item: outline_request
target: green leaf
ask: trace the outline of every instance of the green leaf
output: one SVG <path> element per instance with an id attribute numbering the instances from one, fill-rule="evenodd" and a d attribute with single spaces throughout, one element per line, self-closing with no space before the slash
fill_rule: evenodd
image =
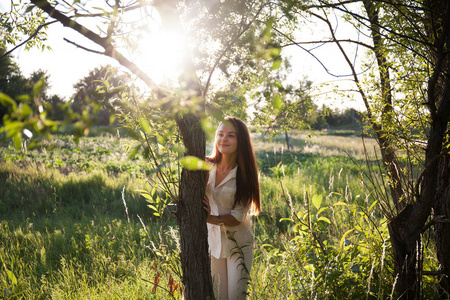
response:
<path id="1" fill-rule="evenodd" d="M 135 140 L 141 140 L 140 134 L 134 130 L 130 128 L 126 128 L 126 135 L 131 138 Z"/>
<path id="2" fill-rule="evenodd" d="M 31 108 L 30 107 L 30 106 L 25 103 L 22 106 L 22 116 L 23 118 L 27 118 L 33 113 Z"/>
<path id="3" fill-rule="evenodd" d="M 17 105 L 15 101 L 12 98 L 5 94 L 0 92 L 0 103 L 5 107 L 10 107 L 14 112 L 17 108 Z"/>
<path id="4" fill-rule="evenodd" d="M 283 102 L 281 96 L 279 94 L 275 94 L 273 98 L 273 105 L 274 109 L 275 109 L 279 110 L 281 106 L 281 105 Z"/>
<path id="5" fill-rule="evenodd" d="M 144 133 L 149 134 L 151 132 L 151 128 L 149 124 L 146 119 L 141 117 L 140 119 L 139 117 L 139 122 L 141 126 Z"/>
<path id="6" fill-rule="evenodd" d="M 7 270 L 7 273 L 9 278 L 13 284 L 14 285 L 18 284 L 17 283 L 17 279 L 15 275 L 9 270 Z"/>
<path id="7" fill-rule="evenodd" d="M 140 143 L 136 145 L 131 149 L 131 150 L 129 155 L 127 156 L 131 159 L 135 157 L 142 146 L 142 144 Z"/>
<path id="8" fill-rule="evenodd" d="M 150 204 L 147 206 L 156 212 L 159 210 L 153 205 L 150 205 Z"/>
<path id="9" fill-rule="evenodd" d="M 335 206 L 344 206 L 348 205 L 344 202 L 338 202 L 333 205 Z"/>
<path id="10" fill-rule="evenodd" d="M 14 122 L 9 122 L 5 124 L 4 128 L 1 130 L 7 132 L 7 138 L 8 138 L 15 136 L 18 132 L 21 132 L 24 126 L 24 123 L 17 121 L 12 121 Z"/>
<path id="11" fill-rule="evenodd" d="M 203 160 L 199 159 L 198 157 L 192 156 L 186 156 L 180 159 L 180 164 L 185 168 L 189 170 L 211 170 L 212 166 L 208 164 Z"/>
<path id="12" fill-rule="evenodd" d="M 273 63 L 271 68 L 272 70 L 276 70 L 276 69 L 280 68 L 282 60 L 281 62 L 281 59 L 276 59 Z"/>
<path id="13" fill-rule="evenodd" d="M 208 137 L 214 138 L 215 132 L 216 129 L 214 125 L 211 121 L 210 119 L 204 118 L 206 119 L 202 119 L 201 122 L 202 129 L 204 130 Z"/>
<path id="14" fill-rule="evenodd" d="M 317 208 L 315 209 L 320 209 L 322 201 L 322 195 L 315 194 L 312 198 L 312 201 L 313 205 Z"/>
<path id="15" fill-rule="evenodd" d="M 328 207 L 324 207 L 320 208 L 320 209 L 317 213 L 317 215 L 319 215 L 324 211 L 328 210 Z"/>
<path id="16" fill-rule="evenodd" d="M 147 193 L 141 193 L 141 197 L 142 196 L 147 199 L 153 201 L 154 200 L 152 196 L 151 196 Z"/>
<path id="17" fill-rule="evenodd" d="M 17 149 L 21 149 L 22 145 L 22 140 L 21 135 L 20 133 L 16 133 L 13 138 L 15 148 Z"/>
<path id="18" fill-rule="evenodd" d="M 28 12 L 32 11 L 35 6 L 34 5 L 31 5 L 27 6 L 27 7 L 25 11 L 25 13 L 30 13 Z"/>
<path id="19" fill-rule="evenodd" d="M 288 221 L 293 222 L 293 219 L 289 218 L 282 218 L 281 217 L 280 222 L 284 221 Z"/>
<path id="20" fill-rule="evenodd" d="M 323 217 L 318 218 L 318 221 L 320 221 L 327 222 L 325 223 L 331 224 L 331 222 L 328 218 L 321 216 Z"/>
<path id="21" fill-rule="evenodd" d="M 36 98 L 38 96 L 41 91 L 42 91 L 45 86 L 45 83 L 44 78 L 41 78 L 33 87 L 33 94 Z"/>
<path id="22" fill-rule="evenodd" d="M 374 201 L 368 209 L 369 212 L 373 209 L 378 202 L 379 201 Z"/>
<path id="23" fill-rule="evenodd" d="M 354 231 L 354 228 L 351 229 L 344 233 L 344 234 L 340 240 L 340 244 L 339 242 L 340 247 L 342 247 L 344 242 L 346 238 L 350 233 Z"/>

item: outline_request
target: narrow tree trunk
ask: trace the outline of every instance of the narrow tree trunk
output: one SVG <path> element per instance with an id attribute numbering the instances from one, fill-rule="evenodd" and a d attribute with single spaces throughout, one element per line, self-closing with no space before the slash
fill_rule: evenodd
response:
<path id="1" fill-rule="evenodd" d="M 184 169 L 181 175 L 181 180 L 179 198 L 176 215 L 180 229 L 181 249 L 181 262 L 183 274 L 183 282 L 185 290 L 185 299 L 189 300 L 210 299 L 214 299 L 214 295 L 210 267 L 210 262 L 207 238 L 206 215 L 203 209 L 203 205 L 202 201 L 205 193 L 205 176 L 204 171 L 191 171 Z M 199 119 L 190 113 L 176 120 L 189 154 L 204 159 L 206 138 Z"/>
<path id="2" fill-rule="evenodd" d="M 445 155 L 440 162 L 440 169 L 438 183 L 438 190 L 436 195 L 435 214 L 437 216 L 444 216 L 444 221 L 436 223 L 435 228 L 436 250 L 439 262 L 444 275 L 440 282 L 440 293 L 443 299 L 448 299 L 450 294 L 450 224 L 446 221 L 450 219 L 450 155 Z"/>
<path id="3" fill-rule="evenodd" d="M 289 150 L 293 149 L 293 148 L 290 136 L 289 135 L 287 129 L 285 129 L 285 137 L 287 149 Z"/>
<path id="4" fill-rule="evenodd" d="M 450 66 L 450 56 L 449 52 L 450 38 L 450 3 L 446 0 L 435 0 L 428 3 L 427 10 L 428 26 L 425 27 L 429 39 L 433 41 L 434 51 L 430 51 L 431 55 L 431 60 L 434 64 L 434 72 L 429 80 L 428 94 L 430 106 L 435 108 L 436 112 L 431 114 L 433 121 L 432 125 L 436 122 L 442 139 L 440 157 L 436 159 L 439 163 L 435 199 L 433 208 L 436 216 L 444 216 L 446 220 L 450 219 L 450 157 L 448 153 L 441 153 L 447 151 L 450 144 L 448 140 L 450 115 L 450 82 L 449 78 Z M 450 291 L 450 247 L 450 224 L 446 222 L 437 222 L 435 226 L 436 251 L 439 262 L 444 275 L 441 281 L 441 288 L 440 293 L 442 299 L 449 299 Z"/>
<path id="5" fill-rule="evenodd" d="M 393 116 L 392 91 L 390 81 L 389 66 L 386 55 L 387 52 L 382 39 L 379 18 L 379 9 L 372 0 L 364 0 L 363 3 L 370 22 L 370 27 L 374 48 L 374 52 L 377 62 L 380 80 L 382 108 L 381 115 L 381 124 L 377 124 L 375 120 L 371 120 L 373 128 L 377 136 L 377 141 L 379 145 L 385 167 L 390 179 L 390 189 L 391 195 L 398 213 L 404 208 L 404 204 L 408 202 L 407 199 L 401 199 L 404 194 L 399 172 L 399 168 L 393 145 L 394 144 L 386 133 L 385 126 L 392 126 L 394 121 Z"/>
<path id="6" fill-rule="evenodd" d="M 204 171 L 191 171 L 183 169 L 181 176 L 179 195 L 176 215 L 180 232 L 181 260 L 185 299 L 190 300 L 214 299 L 214 293 L 211 274 L 211 269 L 207 235 L 206 217 L 202 201 L 204 197 L 206 184 Z M 193 108 L 193 113 L 180 112 L 176 120 L 179 129 L 188 155 L 197 157 L 201 159 L 205 159 L 206 138 L 199 119 L 198 115 L 204 114 L 204 103 L 191 56 L 186 51 L 179 82 L 184 92 L 183 97 L 187 97 Z M 155 5 L 161 17 L 164 29 L 168 30 L 183 31 L 177 9 L 178 0 L 156 0 Z"/>

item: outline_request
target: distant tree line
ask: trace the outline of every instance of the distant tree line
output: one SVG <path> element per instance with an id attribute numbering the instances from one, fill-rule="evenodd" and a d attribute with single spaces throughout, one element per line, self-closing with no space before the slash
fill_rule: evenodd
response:
<path id="1" fill-rule="evenodd" d="M 80 114 L 85 113 L 91 114 L 92 125 L 108 125 L 114 119 L 116 102 L 119 100 L 119 94 L 128 78 L 124 76 L 117 75 L 116 70 L 109 66 L 95 68 L 85 77 L 79 80 L 74 86 L 75 91 L 68 101 L 58 95 L 51 95 L 47 92 L 50 87 L 49 80 L 50 76 L 47 71 L 41 70 L 35 71 L 28 77 L 23 75 L 18 65 L 9 54 L 4 56 L 5 51 L 0 48 L 0 88 L 0 92 L 5 94 L 19 102 L 25 101 L 29 101 L 28 105 L 34 109 L 38 109 L 37 106 L 42 105 L 47 112 L 47 118 L 51 120 L 61 121 L 68 117 L 66 110 L 69 108 L 71 112 Z M 43 86 L 37 99 L 31 99 L 22 96 L 32 94 L 33 86 L 42 80 Z M 3 117 L 7 112 L 7 108 L 0 103 L 0 125 L 3 124 Z"/>
<path id="2" fill-rule="evenodd" d="M 67 116 L 62 108 L 69 106 L 72 112 L 80 114 L 87 112 L 92 115 L 93 124 L 98 126 L 111 124 L 120 104 L 120 92 L 127 87 L 128 77 L 124 75 L 118 75 L 117 70 L 109 66 L 98 67 L 90 71 L 88 75 L 78 81 L 74 86 L 75 92 L 68 101 L 57 95 L 48 95 L 50 74 L 42 70 L 34 71 L 28 78 L 23 75 L 18 64 L 7 54 L 0 61 L 0 92 L 20 101 L 22 95 L 30 94 L 35 83 L 42 79 L 45 87 L 41 90 L 39 99 L 35 99 L 31 106 L 35 107 L 39 103 L 44 106 L 48 113 L 47 117 L 52 120 L 63 121 Z M 324 105 L 319 108 L 316 104 L 311 104 L 310 108 L 302 119 L 304 123 L 302 128 L 308 127 L 312 129 L 319 130 L 333 126 L 340 126 L 361 124 L 362 115 L 353 108 L 341 110 Z M 3 117 L 7 112 L 5 107 L 0 102 L 0 124 L 2 124 Z M 214 101 L 220 106 L 228 104 L 223 103 L 219 104 L 220 99 L 228 99 L 223 96 L 219 99 Z M 287 104 L 296 106 L 303 102 Z M 0 57 L 4 54 L 5 50 L 0 50 Z M 232 107 L 236 105 L 234 100 Z M 236 111 L 242 111 L 239 107 Z"/>
<path id="3" fill-rule="evenodd" d="M 325 105 L 324 105 L 319 109 L 317 109 L 315 113 L 318 115 L 314 118 L 311 119 L 314 121 L 309 124 L 312 129 L 320 130 L 321 129 L 327 128 L 330 126 L 336 127 L 340 126 L 355 125 L 361 124 L 363 117 L 361 113 L 353 108 L 346 108 L 345 110 L 341 110 L 337 108 L 331 108 Z"/>

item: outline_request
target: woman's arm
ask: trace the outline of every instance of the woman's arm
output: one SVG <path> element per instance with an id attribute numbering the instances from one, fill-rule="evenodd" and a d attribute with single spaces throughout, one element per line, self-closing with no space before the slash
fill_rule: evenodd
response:
<path id="1" fill-rule="evenodd" d="M 203 201 L 204 205 L 204 209 L 205 209 L 208 215 L 207 216 L 207 223 L 209 223 L 215 225 L 224 225 L 230 227 L 234 226 L 238 226 L 241 222 L 238 221 L 235 217 L 230 214 L 222 215 L 211 215 L 209 203 L 209 199 L 205 196 L 204 200 Z"/>
<path id="2" fill-rule="evenodd" d="M 222 225 L 222 224 L 229 227 L 236 226 L 238 226 L 240 223 L 237 219 L 230 214 L 226 214 L 228 215 L 217 215 L 219 216 L 212 215 L 208 215 L 207 220 L 208 223 L 215 225 Z"/>

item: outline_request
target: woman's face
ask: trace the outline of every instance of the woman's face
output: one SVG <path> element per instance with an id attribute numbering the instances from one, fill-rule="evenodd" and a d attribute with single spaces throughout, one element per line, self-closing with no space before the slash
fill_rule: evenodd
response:
<path id="1" fill-rule="evenodd" d="M 234 127 L 231 123 L 227 122 L 221 124 L 218 130 L 216 138 L 216 144 L 218 149 L 220 153 L 227 155 L 233 154 L 237 152 L 237 145 L 238 147 L 237 139 L 237 135 L 236 131 Z"/>

